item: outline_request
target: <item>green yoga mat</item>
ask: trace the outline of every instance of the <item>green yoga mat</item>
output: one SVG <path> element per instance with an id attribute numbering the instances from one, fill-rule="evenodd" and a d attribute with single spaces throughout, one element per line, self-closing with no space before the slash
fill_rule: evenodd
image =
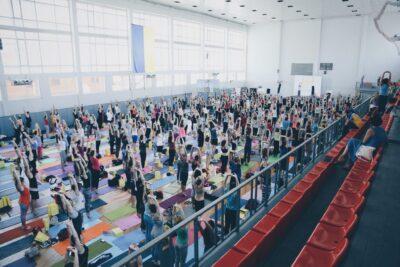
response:
<path id="1" fill-rule="evenodd" d="M 113 222 L 121 218 L 131 215 L 136 212 L 136 209 L 130 206 L 132 205 L 129 204 L 125 204 L 125 205 L 118 208 L 112 211 L 105 214 L 104 215 L 109 221 Z"/>
<path id="2" fill-rule="evenodd" d="M 220 174 L 219 175 L 213 176 L 213 177 L 209 179 L 209 183 L 210 182 L 214 184 L 218 184 L 224 181 L 225 178 L 226 177 Z"/>
<path id="3" fill-rule="evenodd" d="M 89 247 L 89 261 L 93 259 L 104 252 L 112 247 L 112 245 L 104 241 L 103 242 L 100 240 L 98 240 L 87 247 Z"/>
<path id="4" fill-rule="evenodd" d="M 98 240 L 88 246 L 89 250 L 88 260 L 90 261 L 112 247 L 112 245 L 104 241 L 103 243 L 101 240 Z M 65 261 L 64 259 L 52 265 L 52 267 L 64 267 L 65 263 Z"/>
<path id="5" fill-rule="evenodd" d="M 278 162 L 279 156 L 269 156 L 268 161 L 268 163 L 272 164 L 276 162 L 277 160 Z"/>
<path id="6" fill-rule="evenodd" d="M 255 166 L 256 162 L 252 161 L 247 165 L 242 165 L 241 170 L 243 175 L 244 174 L 245 174 L 251 169 Z"/>

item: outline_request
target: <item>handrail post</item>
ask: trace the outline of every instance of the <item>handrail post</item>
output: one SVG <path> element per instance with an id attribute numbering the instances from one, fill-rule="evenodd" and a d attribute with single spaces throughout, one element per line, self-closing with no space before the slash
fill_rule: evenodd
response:
<path id="1" fill-rule="evenodd" d="M 198 232 L 199 231 L 198 227 L 199 225 L 198 218 L 197 216 L 194 220 L 194 255 L 195 265 L 196 267 L 199 266 L 199 255 Z"/>

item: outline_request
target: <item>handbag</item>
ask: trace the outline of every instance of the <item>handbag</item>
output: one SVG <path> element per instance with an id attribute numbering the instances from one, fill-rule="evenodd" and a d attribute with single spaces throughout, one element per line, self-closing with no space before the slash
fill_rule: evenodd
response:
<path id="1" fill-rule="evenodd" d="M 373 153 L 375 149 L 375 147 L 369 146 L 361 145 L 357 151 L 356 153 L 356 157 L 362 159 L 366 160 L 371 161 L 373 157 Z"/>

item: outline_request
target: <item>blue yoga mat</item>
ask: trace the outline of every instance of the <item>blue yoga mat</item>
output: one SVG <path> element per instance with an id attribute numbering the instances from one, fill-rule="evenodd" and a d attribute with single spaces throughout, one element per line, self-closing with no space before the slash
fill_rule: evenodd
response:
<path id="1" fill-rule="evenodd" d="M 28 236 L 27 236 L 14 242 L 8 244 L 8 245 L 0 247 L 0 260 L 9 257 L 9 256 L 26 249 L 30 247 L 30 246 L 33 241 L 33 237 L 34 236 L 30 235 Z"/>
<path id="2" fill-rule="evenodd" d="M 140 242 L 141 241 L 145 239 L 145 235 L 142 233 L 141 229 L 136 229 L 138 230 L 133 231 L 118 238 L 112 242 L 115 245 L 120 249 L 123 251 L 127 250 L 132 243 L 136 243 L 139 244 Z"/>
<path id="3" fill-rule="evenodd" d="M 152 190 L 156 190 L 161 187 L 166 185 L 177 179 L 176 176 L 166 176 L 166 177 L 159 180 L 155 181 L 150 185 L 150 189 Z"/>
<path id="4" fill-rule="evenodd" d="M 7 265 L 4 266 L 7 267 L 22 267 L 20 266 L 27 267 L 35 267 L 36 265 L 35 260 L 27 258 L 28 257 L 24 257 Z"/>
<path id="5" fill-rule="evenodd" d="M 2 221 L 0 221 L 0 229 L 3 229 L 11 226 L 16 225 L 20 223 L 20 216 L 18 215 L 16 216 L 10 218 L 10 219 Z M 47 211 L 47 206 L 43 207 L 41 207 L 37 209 L 37 217 L 43 216 L 43 215 L 47 214 L 48 210 Z M 30 213 L 27 214 L 27 218 L 26 219 L 27 221 L 35 218 L 34 214 L 30 212 Z"/>

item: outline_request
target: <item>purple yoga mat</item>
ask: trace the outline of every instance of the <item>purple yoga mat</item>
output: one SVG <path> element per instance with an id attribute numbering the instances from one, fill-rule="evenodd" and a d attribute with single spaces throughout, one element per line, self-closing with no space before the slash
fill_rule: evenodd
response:
<path id="1" fill-rule="evenodd" d="M 61 165 L 56 165 L 54 166 L 41 169 L 42 172 L 50 172 L 58 170 L 61 170 Z M 73 165 L 66 165 L 65 170 L 68 171 L 66 170 L 70 171 L 73 171 Z"/>
<path id="2" fill-rule="evenodd" d="M 160 207 L 167 209 L 173 206 L 174 204 L 183 202 L 191 197 L 191 193 L 192 189 L 186 189 L 185 191 L 185 195 L 181 194 L 183 193 L 178 193 L 178 194 L 171 197 L 167 199 L 160 203 Z"/>
<path id="3" fill-rule="evenodd" d="M 101 179 L 99 182 L 99 187 L 104 187 L 102 186 L 108 185 L 108 179 Z"/>
<path id="4" fill-rule="evenodd" d="M 122 230 L 124 231 L 139 224 L 140 224 L 141 220 L 135 213 L 134 215 L 130 215 L 130 216 L 119 219 L 117 221 L 113 222 L 114 225 L 118 227 Z"/>
<path id="5" fill-rule="evenodd" d="M 98 189 L 98 195 L 103 195 L 116 189 L 113 188 L 108 186 L 105 186 Z"/>

